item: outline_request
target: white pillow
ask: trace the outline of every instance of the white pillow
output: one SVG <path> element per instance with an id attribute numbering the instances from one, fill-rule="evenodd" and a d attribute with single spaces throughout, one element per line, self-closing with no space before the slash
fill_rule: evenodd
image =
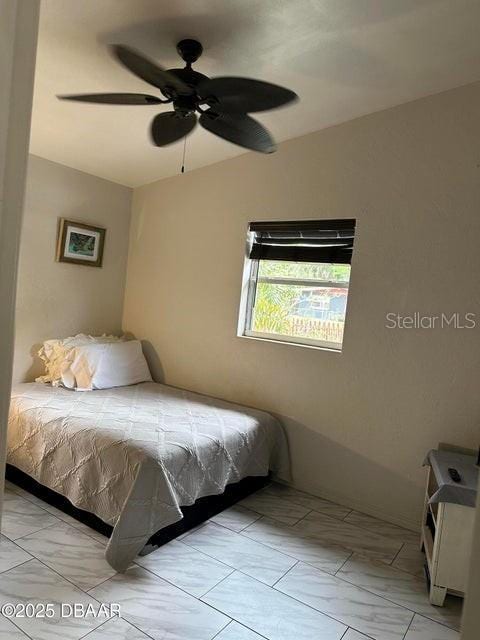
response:
<path id="1" fill-rule="evenodd" d="M 58 386 L 62 384 L 62 373 L 65 369 L 65 361 L 70 351 L 75 347 L 89 344 L 117 342 L 125 340 L 124 338 L 111 335 L 94 336 L 83 334 L 79 334 L 72 337 L 68 337 L 64 339 L 54 339 L 45 341 L 38 353 L 38 355 L 45 365 L 45 375 L 36 378 L 36 382 L 50 383 L 54 386 Z"/>
<path id="2" fill-rule="evenodd" d="M 62 372 L 62 382 L 64 386 L 80 391 L 84 391 L 96 389 L 104 389 L 135 384 L 152 380 L 148 365 L 143 354 L 140 341 L 135 340 L 124 342 L 118 342 L 78 346 L 71 350 L 67 359 L 71 365 Z"/>

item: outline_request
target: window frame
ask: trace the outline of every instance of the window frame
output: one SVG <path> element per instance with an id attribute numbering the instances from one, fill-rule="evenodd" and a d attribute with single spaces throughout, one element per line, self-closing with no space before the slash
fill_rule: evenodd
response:
<path id="1" fill-rule="evenodd" d="M 274 284 L 294 284 L 299 285 L 338 288 L 347 288 L 347 306 L 350 287 L 350 277 L 347 283 L 335 281 L 327 281 L 311 279 L 258 276 L 260 264 L 260 259 L 250 259 L 247 254 L 245 258 L 238 330 L 237 337 L 251 338 L 265 341 L 326 350 L 338 353 L 342 353 L 343 341 L 338 343 L 310 338 L 285 335 L 274 333 L 258 332 L 251 329 L 256 296 L 257 284 L 263 282 Z"/>

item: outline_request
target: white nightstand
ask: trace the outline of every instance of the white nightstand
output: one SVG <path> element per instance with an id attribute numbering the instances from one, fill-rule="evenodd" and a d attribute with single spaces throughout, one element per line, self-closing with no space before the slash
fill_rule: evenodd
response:
<path id="1" fill-rule="evenodd" d="M 428 454 L 425 463 L 430 466 L 425 497 L 422 525 L 422 545 L 425 551 L 430 578 L 430 602 L 434 605 L 443 606 L 447 592 L 463 596 L 466 589 L 474 522 L 478 472 L 476 465 L 476 457 L 446 450 L 435 450 Z M 461 483 L 455 483 L 448 474 L 448 467 L 456 468 L 462 477 Z"/>

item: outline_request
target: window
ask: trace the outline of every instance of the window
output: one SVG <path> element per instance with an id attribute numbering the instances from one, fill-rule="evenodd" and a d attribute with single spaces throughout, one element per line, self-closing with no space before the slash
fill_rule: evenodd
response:
<path id="1" fill-rule="evenodd" d="M 249 227 L 239 328 L 239 335 L 298 344 L 341 350 L 343 339 L 355 226 L 355 219 L 345 220 L 334 220 L 251 223 Z"/>

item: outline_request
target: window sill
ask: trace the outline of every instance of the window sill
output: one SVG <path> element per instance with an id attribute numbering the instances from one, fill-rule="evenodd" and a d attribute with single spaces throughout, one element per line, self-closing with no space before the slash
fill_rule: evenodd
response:
<path id="1" fill-rule="evenodd" d="M 342 353 L 342 349 L 331 347 L 312 344 L 308 344 L 290 341 L 274 338 L 263 337 L 256 335 L 237 334 L 237 337 L 245 339 L 278 344 L 309 349 L 324 351 L 341 355 Z"/>

